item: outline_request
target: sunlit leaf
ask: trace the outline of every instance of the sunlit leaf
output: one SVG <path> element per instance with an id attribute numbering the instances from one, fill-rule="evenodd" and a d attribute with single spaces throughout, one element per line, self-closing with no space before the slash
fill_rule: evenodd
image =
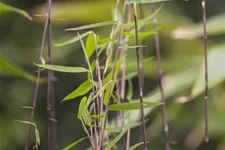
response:
<path id="1" fill-rule="evenodd" d="M 1 2 L 0 3 L 0 14 L 11 12 L 14 12 L 19 14 L 25 17 L 30 20 L 32 20 L 32 17 L 25 11 L 21 9 L 10 6 L 5 4 Z"/>
<path id="2" fill-rule="evenodd" d="M 65 30 L 67 31 L 75 31 L 88 29 L 93 28 L 105 26 L 115 24 L 117 24 L 117 21 L 105 21 L 107 22 L 102 22 L 98 23 L 90 24 L 79 27 L 73 28 L 69 28 Z"/>
<path id="3" fill-rule="evenodd" d="M 59 72 L 74 73 L 81 73 L 90 71 L 86 69 L 87 68 L 79 67 L 71 67 L 65 66 L 55 65 L 51 65 L 45 64 L 47 65 L 36 64 L 37 66 L 50 70 Z"/>
<path id="4" fill-rule="evenodd" d="M 79 105 L 78 113 L 77 118 L 79 119 L 83 119 L 85 124 L 90 126 L 91 122 L 91 116 L 87 108 L 86 101 L 87 103 L 87 97 L 83 97 L 81 100 L 80 104 Z"/>
<path id="5" fill-rule="evenodd" d="M 38 132 L 37 128 L 35 128 L 35 135 L 38 145 L 40 145 L 40 141 L 39 130 Z"/>
<path id="6" fill-rule="evenodd" d="M 87 97 L 83 97 L 80 102 L 78 112 L 77 118 L 80 119 L 82 118 L 84 111 L 84 109 L 86 106 Z"/>
<path id="7" fill-rule="evenodd" d="M 93 119 L 97 119 L 104 118 L 106 116 L 103 114 L 99 115 L 92 115 L 91 118 Z"/>
<path id="8" fill-rule="evenodd" d="M 120 111 L 133 110 L 140 109 L 140 102 L 138 101 L 132 101 L 130 102 L 124 103 L 112 104 L 109 106 L 109 110 L 114 111 Z M 143 103 L 143 107 L 145 108 L 154 107 L 162 104 L 158 102 L 156 102 L 144 101 Z"/>
<path id="9" fill-rule="evenodd" d="M 112 98 L 116 104 L 117 103 L 119 102 L 118 99 L 114 93 L 112 93 Z"/>
<path id="10" fill-rule="evenodd" d="M 155 3 L 159 2 L 172 1 L 170 0 L 126 0 L 126 3 L 135 3 L 139 4 L 150 3 Z"/>
<path id="11" fill-rule="evenodd" d="M 21 77 L 21 78 L 35 82 L 36 82 L 36 76 L 33 75 L 29 73 L 21 68 L 18 67 L 7 59 L 6 57 L 1 54 L 0 55 L 0 64 L 1 74 L 4 75 L 8 75 L 12 76 Z M 44 83 L 45 81 L 45 79 L 44 78 L 40 78 L 40 83 Z"/>
<path id="12" fill-rule="evenodd" d="M 87 80 L 89 81 L 86 81 L 83 83 L 75 90 L 66 96 L 62 101 L 70 100 L 75 98 L 79 96 L 81 96 L 85 94 L 92 88 L 92 84 L 91 81 Z"/>
<path id="13" fill-rule="evenodd" d="M 199 22 L 201 23 L 190 25 L 189 25 L 185 27 L 178 28 L 172 31 L 171 36 L 176 39 L 191 39 L 203 36 L 203 29 L 202 22 Z M 207 35 L 210 36 L 216 35 L 220 35 L 225 33 L 225 25 L 224 27 L 225 21 L 225 14 L 221 14 L 207 19 L 206 23 L 207 31 Z"/>
<path id="14" fill-rule="evenodd" d="M 127 150 L 134 150 L 141 145 L 145 143 L 144 142 L 140 142 L 128 148 Z"/>
<path id="15" fill-rule="evenodd" d="M 90 31 L 87 31 L 89 32 L 86 32 L 78 36 L 76 36 L 64 42 L 60 43 L 55 43 L 54 46 L 59 47 L 74 43 L 78 41 L 82 38 L 83 38 L 88 35 L 94 32 Z"/>
<path id="16" fill-rule="evenodd" d="M 69 150 L 84 140 L 88 138 L 87 137 L 83 137 L 70 144 L 64 148 L 62 149 L 65 150 Z"/>
<path id="17" fill-rule="evenodd" d="M 117 41 L 114 39 L 107 38 L 103 39 L 100 39 L 96 42 L 99 44 L 105 44 L 110 42 Z"/>
<path id="18" fill-rule="evenodd" d="M 97 44 L 96 46 L 98 39 L 99 41 L 99 36 L 98 36 L 93 33 L 91 34 L 89 34 L 88 38 L 87 38 L 85 47 L 88 58 L 90 58 L 90 57 L 93 53 L 96 48 Z"/>
<path id="19" fill-rule="evenodd" d="M 138 37 L 142 38 L 141 37 L 143 38 L 146 37 L 153 35 L 154 35 L 155 32 L 138 32 Z M 135 37 L 135 32 L 123 32 L 122 35 L 127 36 Z"/>

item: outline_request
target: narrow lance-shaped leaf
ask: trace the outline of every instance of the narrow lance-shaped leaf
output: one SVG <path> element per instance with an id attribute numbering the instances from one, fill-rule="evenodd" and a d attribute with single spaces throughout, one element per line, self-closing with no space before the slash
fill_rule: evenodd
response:
<path id="1" fill-rule="evenodd" d="M 138 31 L 142 29 L 146 24 L 152 24 L 152 21 L 151 21 L 153 17 L 154 16 L 162 9 L 163 5 L 162 5 L 152 14 L 151 14 L 145 18 L 143 19 L 137 20 L 138 24 Z M 126 24 L 123 24 L 123 31 L 127 29 L 133 29 L 134 32 L 134 21 L 131 22 Z M 119 27 L 117 27 L 116 31 L 119 32 Z"/>
<path id="2" fill-rule="evenodd" d="M 112 104 L 109 106 L 109 110 L 114 111 L 120 111 L 135 110 L 140 109 L 140 102 L 138 101 L 132 101 L 130 102 L 124 103 Z M 143 107 L 146 108 L 148 108 L 158 106 L 162 104 L 163 103 L 157 102 L 144 101 L 143 103 Z"/>
<path id="3" fill-rule="evenodd" d="M 94 33 L 90 34 L 89 34 L 88 38 L 87 38 L 85 47 L 88 58 L 90 58 L 90 57 L 93 53 L 96 48 L 97 44 L 96 46 L 96 42 L 99 40 L 99 36 L 95 35 Z"/>
<path id="4" fill-rule="evenodd" d="M 78 112 L 77 118 L 80 119 L 82 118 L 84 111 L 84 109 L 86 106 L 87 97 L 83 97 L 80 102 Z"/>
<path id="5" fill-rule="evenodd" d="M 75 98 L 79 96 L 81 96 L 87 93 L 92 87 L 92 82 L 88 80 L 88 81 L 83 82 L 78 88 L 66 96 L 62 101 L 70 100 Z"/>
<path id="6" fill-rule="evenodd" d="M 59 72 L 74 73 L 81 73 L 90 71 L 86 69 L 87 68 L 79 67 L 71 67 L 67 66 L 53 65 L 47 65 L 49 64 L 44 65 L 38 64 L 34 64 L 36 65 L 45 69 L 46 69 Z"/>
<path id="7" fill-rule="evenodd" d="M 127 150 L 134 150 L 141 145 L 145 144 L 143 143 L 145 142 L 140 142 L 128 148 Z"/>
<path id="8" fill-rule="evenodd" d="M 90 31 L 85 33 L 84 33 L 78 36 L 76 36 L 64 42 L 60 43 L 55 43 L 54 46 L 59 47 L 74 43 L 78 41 L 82 38 L 83 38 L 88 35 L 94 32 Z"/>
<path id="9" fill-rule="evenodd" d="M 85 123 L 85 124 L 90 126 L 91 122 L 91 116 L 88 110 L 86 105 L 87 97 L 83 97 L 80 103 L 78 111 L 78 116 L 77 114 L 78 119 L 83 119 Z"/>
<path id="10" fill-rule="evenodd" d="M 99 115 L 92 115 L 91 118 L 93 119 L 97 119 L 104 118 L 106 116 L 103 114 Z"/>
<path id="11" fill-rule="evenodd" d="M 62 149 L 65 150 L 70 150 L 71 149 L 84 140 L 88 138 L 87 137 L 83 137 L 70 144 L 64 148 Z"/>
<path id="12" fill-rule="evenodd" d="M 93 28 L 105 26 L 115 24 L 117 24 L 117 21 L 107 21 L 105 22 L 101 22 L 92 24 L 86 25 L 80 27 L 72 28 L 64 29 L 67 31 L 75 31 L 88 29 Z"/>
<path id="13" fill-rule="evenodd" d="M 6 57 L 1 54 L 0 55 L 0 64 L 1 74 L 9 75 L 12 76 L 21 77 L 21 78 L 35 82 L 36 82 L 36 76 L 33 75 L 24 70 L 23 69 L 18 67 L 7 59 Z M 40 78 L 40 83 L 44 83 L 45 81 L 45 79 L 44 78 Z"/>
<path id="14" fill-rule="evenodd" d="M 40 145 L 40 139 L 39 132 L 37 128 L 37 125 L 35 123 L 27 121 L 19 120 L 15 120 L 15 121 L 26 124 L 33 125 L 35 129 L 35 135 L 37 144 Z M 37 146 L 37 145 L 36 144 L 36 146 Z"/>
<path id="15" fill-rule="evenodd" d="M 155 32 L 154 31 L 150 31 L 148 32 L 138 32 L 138 36 L 141 37 L 147 37 L 153 35 L 154 35 Z M 127 36 L 135 37 L 135 32 L 123 32 L 122 35 Z"/>
<path id="16" fill-rule="evenodd" d="M 0 3 L 0 14 L 4 13 L 13 12 L 14 12 L 23 16 L 30 20 L 32 20 L 32 17 L 25 11 L 21 9 L 17 8 L 16 8 L 12 6 L 7 5 L 1 2 Z"/>

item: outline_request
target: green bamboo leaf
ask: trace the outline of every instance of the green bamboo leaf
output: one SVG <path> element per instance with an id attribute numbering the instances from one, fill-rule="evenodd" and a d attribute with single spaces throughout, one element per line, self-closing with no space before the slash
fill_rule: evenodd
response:
<path id="1" fill-rule="evenodd" d="M 89 70 L 85 69 L 87 68 L 79 67 L 70 67 L 66 66 L 54 65 L 47 65 L 49 64 L 44 65 L 38 64 L 34 64 L 36 65 L 43 68 L 50 70 L 59 72 L 74 73 L 78 73 L 89 72 Z"/>
<path id="2" fill-rule="evenodd" d="M 62 149 L 65 150 L 69 150 L 84 140 L 88 138 L 87 137 L 83 137 L 79 139 L 69 145 Z"/>
<path id="3" fill-rule="evenodd" d="M 35 135 L 38 145 L 40 145 L 40 141 L 39 130 L 38 132 L 37 128 L 35 128 Z"/>
<path id="4" fill-rule="evenodd" d="M 84 109 L 86 106 L 87 97 L 83 97 L 80 102 L 78 112 L 77 118 L 80 119 L 82 118 L 84 111 Z"/>
<path id="5" fill-rule="evenodd" d="M 116 21 L 104 21 L 106 22 L 102 22 L 91 24 L 85 25 L 80 27 L 72 28 L 64 29 L 67 31 L 75 31 L 89 29 L 99 27 L 110 25 L 119 23 Z"/>
<path id="6" fill-rule="evenodd" d="M 117 41 L 115 39 L 107 38 L 103 38 L 105 39 L 100 39 L 96 42 L 99 44 L 108 44 L 106 43 Z"/>
<path id="7" fill-rule="evenodd" d="M 13 12 L 14 12 L 21 15 L 30 20 L 32 20 L 32 17 L 25 11 L 21 9 L 17 8 L 16 8 L 12 6 L 7 5 L 1 2 L 0 3 L 0 14 L 4 13 Z"/>
<path id="8" fill-rule="evenodd" d="M 122 129 L 122 133 L 121 131 L 120 134 L 115 137 L 104 149 L 105 150 L 110 150 L 123 136 L 127 131 L 128 129 L 135 125 L 136 125 L 136 123 L 130 122 L 126 127 L 123 131 Z"/>
<path id="9" fill-rule="evenodd" d="M 20 120 L 15 120 L 15 121 L 26 124 L 33 125 L 36 129 L 36 124 L 32 122 Z"/>
<path id="10" fill-rule="evenodd" d="M 27 121 L 19 120 L 15 120 L 15 121 L 26 124 L 33 125 L 35 129 L 35 135 L 36 141 L 38 144 L 39 146 L 40 144 L 40 139 L 39 132 L 37 128 L 37 125 L 35 123 Z M 36 144 L 36 146 L 37 146 L 37 145 Z"/>
<path id="11" fill-rule="evenodd" d="M 162 4 L 153 14 L 151 14 L 148 16 L 146 18 L 137 20 L 138 26 L 138 31 L 140 31 L 144 26 L 148 24 L 152 24 L 152 20 L 153 16 L 154 16 L 159 13 L 160 9 L 161 10 L 163 6 Z M 123 25 L 123 31 L 125 31 L 127 29 L 133 29 L 134 32 L 135 29 L 134 28 L 135 24 L 133 20 L 132 22 L 124 24 Z M 117 32 L 117 34 L 120 30 L 118 26 L 116 30 Z"/>
<path id="12" fill-rule="evenodd" d="M 87 108 L 87 106 L 84 107 L 83 116 L 82 117 L 86 125 L 90 126 L 91 124 L 91 120 L 92 122 L 91 118 L 92 120 L 91 115 L 89 112 Z"/>
<path id="13" fill-rule="evenodd" d="M 82 34 L 78 36 L 76 36 L 64 42 L 60 43 L 55 43 L 54 46 L 59 47 L 74 43 L 78 41 L 82 38 L 83 38 L 88 35 L 94 32 L 90 31 L 89 31 L 87 32 Z"/>
<path id="14" fill-rule="evenodd" d="M 87 103 L 87 97 L 83 97 L 81 100 L 81 101 L 79 105 L 78 113 L 77 118 L 82 120 L 83 118 L 84 123 L 89 126 L 90 126 L 91 122 L 91 116 L 87 108 L 86 101 Z"/>
<path id="15" fill-rule="evenodd" d="M 138 37 L 143 38 L 148 37 L 154 35 L 155 32 L 151 31 L 149 32 L 138 32 Z M 135 37 L 135 32 L 122 32 L 122 35 L 127 36 Z"/>
<path id="16" fill-rule="evenodd" d="M 113 92 L 112 94 L 112 99 L 113 99 L 115 103 L 119 103 L 118 99 L 117 98 Z"/>
<path id="17" fill-rule="evenodd" d="M 170 0 L 126 0 L 126 3 L 135 3 L 139 4 L 150 3 L 155 3 L 159 2 L 172 1 Z"/>
<path id="18" fill-rule="evenodd" d="M 87 93 L 92 87 L 92 82 L 88 80 L 88 81 L 83 82 L 78 88 L 66 96 L 62 101 L 62 102 L 68 100 L 70 100 L 83 95 Z"/>
<path id="19" fill-rule="evenodd" d="M 7 59 L 6 57 L 1 54 L 0 55 L 0 64 L 1 72 L 0 74 L 4 75 L 8 75 L 12 76 L 21 77 L 21 78 L 35 82 L 36 82 L 36 76 L 33 75 L 26 71 L 21 68 L 18 67 Z M 44 78 L 40 78 L 40 83 L 44 83 L 45 81 L 45 79 Z"/>
<path id="20" fill-rule="evenodd" d="M 88 58 L 90 58 L 96 48 L 97 44 L 96 46 L 98 39 L 99 41 L 99 36 L 98 36 L 93 33 L 91 34 L 89 34 L 88 38 L 87 38 L 85 47 Z"/>
<path id="21" fill-rule="evenodd" d="M 140 142 L 128 148 L 127 150 L 134 150 L 141 145 L 145 144 L 143 143 L 145 142 Z"/>
<path id="22" fill-rule="evenodd" d="M 109 110 L 114 111 L 120 111 L 135 110 L 140 109 L 140 102 L 138 101 L 130 101 L 132 102 L 124 103 L 112 104 L 109 106 Z M 146 108 L 154 107 L 157 106 L 162 105 L 160 104 L 162 103 L 158 102 L 144 101 L 143 103 L 143 107 Z"/>
<path id="23" fill-rule="evenodd" d="M 104 118 L 106 116 L 103 114 L 99 115 L 92 115 L 91 118 L 93 119 L 97 119 Z"/>

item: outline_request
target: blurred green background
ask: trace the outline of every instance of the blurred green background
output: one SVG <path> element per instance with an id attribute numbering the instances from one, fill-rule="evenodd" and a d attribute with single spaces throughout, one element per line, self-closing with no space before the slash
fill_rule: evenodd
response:
<path id="1" fill-rule="evenodd" d="M 165 2 L 163 7 L 157 15 L 160 28 L 160 37 L 164 75 L 163 83 L 165 88 L 165 92 L 168 102 L 168 110 L 170 132 L 169 133 L 173 150 L 201 150 L 204 146 L 204 84 L 203 63 L 204 49 L 203 51 L 202 28 L 201 21 L 202 17 L 201 0 L 191 0 L 187 1 L 179 0 L 175 0 L 170 2 Z M 0 26 L 0 42 L 1 54 L 10 62 L 34 75 L 36 70 L 32 62 L 38 62 L 39 52 L 43 30 L 44 20 L 43 14 L 45 11 L 45 2 L 42 0 L 2 0 L 3 3 L 25 10 L 33 15 L 33 21 L 28 20 L 22 16 L 15 13 L 1 13 Z M 207 25 L 209 36 L 208 44 L 209 48 L 209 84 L 210 88 L 209 97 L 209 121 L 210 143 L 210 150 L 225 150 L 225 66 L 225 35 L 225 0 L 207 0 L 207 15 L 208 21 Z M 15 119 L 20 120 L 29 120 L 30 113 L 30 109 L 22 109 L 21 106 L 31 106 L 34 93 L 35 82 L 30 81 L 23 77 L 7 74 L 1 65 L 0 119 L 1 123 L 0 130 L 1 134 L 0 143 L 1 149 L 8 150 L 15 150 L 24 149 L 28 126 L 14 121 Z M 62 42 L 77 34 L 73 32 L 64 32 L 65 28 L 78 26 L 103 21 L 112 20 L 112 11 L 115 6 L 115 0 L 58 0 L 53 2 L 52 10 L 53 32 L 53 43 Z M 80 74 L 54 73 L 57 79 L 54 83 L 55 93 L 56 117 L 56 139 L 57 149 L 61 149 L 76 140 L 85 135 L 81 127 L 81 123 L 76 117 L 79 99 L 61 103 L 60 102 L 63 98 L 85 80 L 86 75 Z M 79 42 L 63 47 L 53 47 L 53 60 L 54 64 L 73 66 L 85 66 L 83 53 Z M 148 128 L 149 146 L 151 150 L 164 150 L 164 145 L 163 135 L 161 131 L 161 121 L 160 108 L 157 108 L 148 115 Z M 40 149 L 46 149 L 46 127 L 47 123 L 46 98 L 46 84 L 41 84 L 35 116 L 35 121 L 40 132 L 41 141 L 41 145 Z M 157 70 L 156 61 L 155 57 L 152 61 L 144 63 L 145 76 L 144 83 L 144 93 L 146 99 L 160 100 L 157 85 Z M 146 58 L 155 55 L 153 37 L 148 37 L 145 42 L 148 47 L 144 50 Z M 110 27 L 104 27 L 93 30 L 102 37 L 108 37 L 110 32 Z M 132 63 L 135 59 L 135 51 L 130 50 L 127 56 L 127 64 Z M 139 129 L 134 129 L 131 136 L 131 140 L 134 145 L 135 141 L 139 134 Z M 74 149 L 82 150 L 89 147 L 87 140 L 78 145 Z M 134 86 L 134 99 L 138 97 L 137 78 L 132 79 Z M 150 14 L 149 4 L 145 4 L 145 17 Z M 127 68 L 128 72 L 132 72 L 136 70 L 136 65 L 131 65 Z M 43 72 L 41 76 L 45 77 L 47 73 Z M 149 21 L 149 28 L 152 29 L 152 25 Z M 32 138 L 34 143 L 34 134 Z"/>

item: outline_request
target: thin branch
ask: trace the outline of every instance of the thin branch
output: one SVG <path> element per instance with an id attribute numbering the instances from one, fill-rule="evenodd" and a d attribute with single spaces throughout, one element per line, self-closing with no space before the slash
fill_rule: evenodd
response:
<path id="1" fill-rule="evenodd" d="M 208 124 L 208 57 L 207 59 L 208 55 L 208 48 L 207 37 L 206 20 L 206 9 L 205 4 L 206 4 L 205 0 L 202 0 L 202 4 L 203 14 L 202 18 L 203 22 L 203 26 L 204 38 L 204 51 L 205 57 L 204 55 L 205 59 L 205 149 L 208 150 L 209 141 Z"/>
<path id="2" fill-rule="evenodd" d="M 110 57 L 113 47 L 113 42 L 109 42 L 106 52 L 106 57 L 104 67 L 103 75 L 103 79 L 104 79 L 106 71 L 107 71 Z M 120 0 L 117 0 L 116 4 L 114 17 L 116 17 L 113 19 L 117 21 L 118 20 L 117 16 L 118 17 L 119 8 Z M 116 24 L 113 24 L 113 26 L 110 34 L 110 38 L 113 39 L 115 35 L 116 29 Z"/>
<path id="3" fill-rule="evenodd" d="M 47 102 L 48 120 L 48 127 L 47 144 L 47 149 L 49 150 L 53 150 L 53 132 L 52 123 L 53 125 L 52 116 L 52 91 L 53 93 L 52 86 L 53 88 L 52 81 L 52 71 L 50 70 L 48 70 L 47 91 Z M 52 62 L 52 34 L 51 17 L 51 5 L 52 1 L 50 0 L 48 0 L 48 12 L 47 16 L 48 20 L 48 64 L 51 64 Z"/>
<path id="4" fill-rule="evenodd" d="M 32 110 L 30 118 L 30 122 L 33 122 L 34 120 L 34 115 L 37 102 L 37 100 L 39 89 L 40 76 L 41 72 L 41 68 L 39 67 L 38 66 L 37 74 L 37 78 L 35 88 L 35 92 L 33 100 L 33 103 Z M 46 35 L 49 22 L 48 18 L 46 18 L 43 34 L 42 39 L 40 51 L 39 62 L 42 63 L 42 61 L 41 61 L 43 57 L 44 47 Z M 29 150 L 29 146 L 30 142 L 31 134 L 32 125 L 30 125 L 28 131 L 28 135 L 26 140 L 25 149 L 25 150 Z M 49 9 L 48 11 L 50 11 Z"/>
<path id="5" fill-rule="evenodd" d="M 159 79 L 159 85 L 161 97 L 162 107 L 162 115 L 163 129 L 166 145 L 166 150 L 170 150 L 169 132 L 168 123 L 168 122 L 166 110 L 166 99 L 165 99 L 163 87 L 162 82 L 163 74 L 161 62 L 161 57 L 160 46 L 159 35 L 157 31 L 156 32 L 154 36 L 154 41 L 156 50 L 157 60 L 158 71 Z M 155 15 L 154 16 L 152 21 L 155 29 L 157 29 L 157 19 Z M 150 4 L 152 11 L 153 15 L 155 12 L 155 7 L 154 3 L 152 3 Z"/>
<path id="6" fill-rule="evenodd" d="M 145 124 L 144 110 L 143 105 L 143 100 L 142 83 L 141 71 L 140 64 L 139 47 L 137 47 L 136 50 L 137 61 L 138 77 L 138 81 L 139 93 L 140 101 L 141 113 L 142 129 L 143 134 L 144 146 L 144 150 L 148 150 L 147 145 L 147 136 Z M 134 2 L 134 16 L 135 28 L 135 32 L 136 46 L 138 46 L 139 45 L 138 32 L 137 15 L 136 5 Z"/>

